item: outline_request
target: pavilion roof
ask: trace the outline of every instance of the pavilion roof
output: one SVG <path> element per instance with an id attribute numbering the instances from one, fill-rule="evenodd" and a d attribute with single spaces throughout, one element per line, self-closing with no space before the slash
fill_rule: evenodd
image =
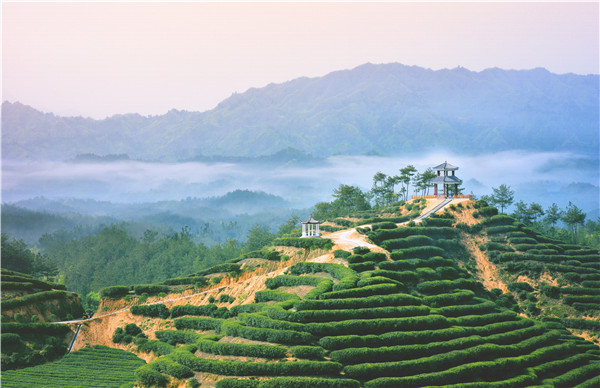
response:
<path id="1" fill-rule="evenodd" d="M 319 224 L 322 222 L 317 220 L 316 220 L 311 216 L 305 221 L 301 221 L 301 224 Z"/>
<path id="2" fill-rule="evenodd" d="M 445 162 L 439 165 L 434 167 L 433 169 L 437 171 L 440 170 L 458 170 L 458 167 L 450 164 L 445 161 Z"/>
<path id="3" fill-rule="evenodd" d="M 462 183 L 462 180 L 455 176 L 437 176 L 431 180 L 430 183 L 437 184 L 458 184 Z"/>

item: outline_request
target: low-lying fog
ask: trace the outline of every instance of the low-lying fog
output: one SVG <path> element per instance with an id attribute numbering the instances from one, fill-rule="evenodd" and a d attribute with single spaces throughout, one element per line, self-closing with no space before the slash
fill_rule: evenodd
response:
<path id="1" fill-rule="evenodd" d="M 398 174 L 400 168 L 412 163 L 420 172 L 446 161 L 460 167 L 456 175 L 464 180 L 465 193 L 490 194 L 492 188 L 504 183 L 511 186 L 515 193 L 515 200 L 540 203 L 545 207 L 556 201 L 563 208 L 570 200 L 582 208 L 592 217 L 598 217 L 599 188 L 599 165 L 597 157 L 589 157 L 567 153 L 536 153 L 512 151 L 476 156 L 442 154 L 430 154 L 420 157 L 329 156 L 321 166 L 302 167 L 302 161 L 297 161 L 292 167 L 247 165 L 221 163 L 209 164 L 196 162 L 171 164 L 128 161 L 105 163 L 33 162 L 2 161 L 2 202 L 11 203 L 39 196 L 50 198 L 83 198 L 124 203 L 131 202 L 152 202 L 162 200 L 177 200 L 193 197 L 201 198 L 220 195 L 238 189 L 258 190 L 284 197 L 295 208 L 308 207 L 319 201 L 331 200 L 332 190 L 340 184 L 357 185 L 366 191 L 371 188 L 373 175 L 379 171 L 388 174 Z"/>

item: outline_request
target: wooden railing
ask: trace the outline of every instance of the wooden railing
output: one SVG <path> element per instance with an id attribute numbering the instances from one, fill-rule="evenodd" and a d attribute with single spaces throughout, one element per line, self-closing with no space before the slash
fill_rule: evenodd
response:
<path id="1" fill-rule="evenodd" d="M 451 195 L 447 196 L 441 195 L 426 195 L 424 196 L 412 196 L 411 198 L 412 200 L 419 199 L 442 199 L 446 198 L 465 199 L 472 199 L 472 195 Z"/>

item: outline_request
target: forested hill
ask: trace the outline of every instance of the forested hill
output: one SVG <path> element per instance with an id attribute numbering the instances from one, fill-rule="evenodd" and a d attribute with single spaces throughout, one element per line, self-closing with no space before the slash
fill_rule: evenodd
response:
<path id="1" fill-rule="evenodd" d="M 5 102 L 2 106 L 2 125 L 3 159 L 68 159 L 80 154 L 126 154 L 133 158 L 169 160 L 186 160 L 204 155 L 243 156 L 269 155 L 290 146 L 315 155 L 381 153 L 391 155 L 408 152 L 443 148 L 470 153 L 517 149 L 553 151 L 574 150 L 581 152 L 598 152 L 599 75 L 552 74 L 544 69 L 517 71 L 492 68 L 477 73 L 461 68 L 437 71 L 398 64 L 366 64 L 350 70 L 336 71 L 322 77 L 297 79 L 281 84 L 274 84 L 233 95 L 212 110 L 203 112 L 170 111 L 164 115 L 144 117 L 137 114 L 117 115 L 100 121 L 78 117 L 59 117 L 49 113 L 45 114 L 25 105 Z"/>

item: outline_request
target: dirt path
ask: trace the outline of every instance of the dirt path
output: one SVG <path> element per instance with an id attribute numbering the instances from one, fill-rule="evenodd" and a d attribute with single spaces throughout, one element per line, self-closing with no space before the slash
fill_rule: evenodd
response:
<path id="1" fill-rule="evenodd" d="M 484 237 L 476 237 L 461 233 L 461 238 L 464 243 L 467 250 L 476 261 L 477 274 L 486 289 L 490 290 L 494 288 L 499 288 L 505 293 L 509 291 L 505 284 L 501 279 L 497 267 L 488 258 L 486 254 L 479 249 L 479 244 L 485 244 L 486 240 Z"/>

